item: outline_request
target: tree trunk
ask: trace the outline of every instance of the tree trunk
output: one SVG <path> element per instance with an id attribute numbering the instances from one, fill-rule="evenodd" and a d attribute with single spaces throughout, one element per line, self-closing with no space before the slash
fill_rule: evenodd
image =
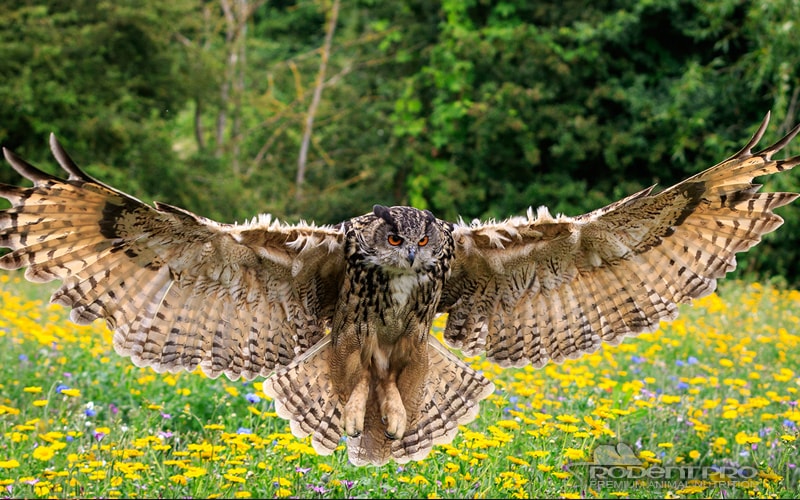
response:
<path id="1" fill-rule="evenodd" d="M 321 52 L 321 59 L 312 100 L 307 112 L 304 131 L 298 158 L 298 167 L 296 179 L 296 199 L 302 199 L 302 187 L 304 183 L 307 164 L 308 150 L 310 145 L 314 119 L 321 97 L 329 57 L 333 38 L 337 22 L 340 3 L 340 0 L 334 0 L 329 16 L 324 43 Z"/>

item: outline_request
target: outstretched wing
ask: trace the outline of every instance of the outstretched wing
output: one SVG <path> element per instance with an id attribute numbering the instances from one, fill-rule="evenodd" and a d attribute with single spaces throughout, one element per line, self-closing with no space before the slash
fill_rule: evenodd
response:
<path id="1" fill-rule="evenodd" d="M 603 341 L 616 345 L 626 336 L 657 329 L 661 320 L 673 320 L 677 315 L 676 305 L 713 292 L 717 279 L 736 267 L 735 254 L 758 244 L 762 235 L 776 229 L 784 221 L 771 211 L 796 199 L 797 193 L 758 193 L 759 185 L 751 183 L 754 177 L 788 170 L 800 163 L 800 156 L 779 160 L 772 159 L 800 130 L 799 126 L 774 145 L 754 154 L 752 150 L 767 128 L 769 113 L 754 137 L 740 152 L 719 164 L 655 195 L 649 188 L 599 210 L 577 217 L 551 217 L 546 209 L 499 223 L 456 225 L 454 232 L 456 250 L 451 278 L 445 286 L 440 311 L 450 313 L 444 336 L 446 342 L 470 355 L 485 351 L 488 358 L 505 366 L 544 365 L 549 359 L 558 362 L 597 350 Z"/>
<path id="2" fill-rule="evenodd" d="M 212 378 L 224 373 L 232 379 L 270 374 L 276 367 L 284 366 L 323 337 L 326 320 L 330 319 L 343 266 L 342 234 L 334 228 L 284 225 L 262 216 L 247 225 L 222 225 L 175 207 L 157 203 L 154 208 L 97 181 L 82 172 L 51 135 L 51 150 L 69 176 L 66 181 L 42 172 L 4 148 L 5 158 L 18 172 L 35 183 L 31 189 L 0 184 L 0 194 L 14 206 L 0 212 L 0 246 L 13 250 L 0 258 L 0 269 L 27 268 L 25 276 L 32 281 L 64 280 L 50 300 L 72 308 L 71 319 L 80 325 L 103 317 L 114 332 L 114 345 L 118 353 L 128 356 L 139 366 L 150 366 L 159 371 L 193 370 L 197 365 Z"/>

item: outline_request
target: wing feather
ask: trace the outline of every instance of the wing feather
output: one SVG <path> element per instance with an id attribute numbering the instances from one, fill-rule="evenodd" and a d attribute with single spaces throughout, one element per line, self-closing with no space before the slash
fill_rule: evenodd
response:
<path id="1" fill-rule="evenodd" d="M 51 135 L 52 153 L 69 177 L 65 180 L 42 171 L 4 148 L 5 158 L 19 173 L 34 182 L 30 188 L 0 184 L 0 195 L 12 202 L 12 208 L 0 211 L 0 246 L 12 250 L 0 258 L 0 269 L 27 268 L 25 276 L 32 281 L 64 280 L 50 300 L 72 308 L 71 317 L 74 322 L 87 323 L 103 317 L 113 331 L 116 351 L 131 357 L 138 366 L 151 366 L 159 371 L 201 368 L 211 377 L 223 373 L 232 378 L 267 375 L 321 340 L 332 313 L 343 268 L 342 235 L 336 228 L 284 225 L 264 215 L 245 225 L 220 224 L 163 203 L 151 206 L 97 181 L 82 171 Z"/>
<path id="2" fill-rule="evenodd" d="M 545 208 L 501 222 L 458 224 L 453 231 L 456 248 L 451 277 L 445 286 L 439 310 L 450 314 L 444 336 L 447 343 L 472 355 L 484 350 L 488 358 L 503 365 L 543 365 L 550 360 L 558 362 L 595 350 L 604 342 L 618 344 L 624 337 L 657 329 L 660 321 L 672 321 L 677 315 L 677 305 L 714 292 L 717 280 L 736 267 L 736 254 L 757 244 L 763 235 L 777 229 L 784 221 L 772 211 L 797 199 L 798 193 L 759 193 L 761 185 L 752 183 L 754 177 L 782 172 L 800 164 L 800 156 L 779 160 L 771 158 L 800 133 L 800 125 L 776 143 L 754 154 L 753 149 L 766 131 L 769 113 L 752 139 L 734 156 L 655 195 L 652 187 L 580 217 L 552 217 Z"/>

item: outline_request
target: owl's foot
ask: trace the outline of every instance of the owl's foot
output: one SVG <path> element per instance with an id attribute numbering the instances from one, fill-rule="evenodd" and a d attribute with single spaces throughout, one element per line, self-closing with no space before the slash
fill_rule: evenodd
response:
<path id="1" fill-rule="evenodd" d="M 385 433 L 386 437 L 393 440 L 402 438 L 405 433 L 407 416 L 406 411 L 396 384 L 392 381 L 388 381 L 378 385 L 378 394 L 383 424 L 386 425 Z"/>
<path id="2" fill-rule="evenodd" d="M 363 433 L 367 401 L 369 394 L 369 379 L 363 376 L 356 385 L 350 395 L 344 409 L 344 429 L 346 434 L 351 437 L 357 437 Z"/>

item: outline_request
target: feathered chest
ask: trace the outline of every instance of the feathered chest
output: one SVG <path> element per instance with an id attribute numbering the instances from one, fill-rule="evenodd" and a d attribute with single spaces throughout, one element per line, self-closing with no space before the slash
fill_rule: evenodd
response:
<path id="1" fill-rule="evenodd" d="M 372 265 L 356 265 L 348 270 L 344 292 L 348 314 L 355 323 L 368 324 L 381 329 L 387 328 L 391 330 L 406 330 L 410 323 L 418 324 L 432 318 L 440 298 L 446 274 L 440 265 L 421 272 L 389 270 Z"/>

